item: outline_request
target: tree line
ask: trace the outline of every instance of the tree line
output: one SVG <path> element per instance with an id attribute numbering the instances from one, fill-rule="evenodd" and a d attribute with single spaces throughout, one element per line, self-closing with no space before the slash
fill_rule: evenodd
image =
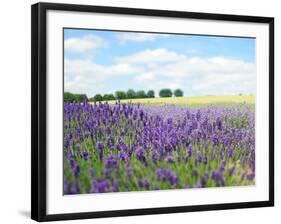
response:
<path id="1" fill-rule="evenodd" d="M 136 91 L 132 89 L 128 89 L 127 91 L 116 91 L 115 94 L 103 94 L 105 95 L 100 94 L 96 94 L 94 97 L 88 98 L 86 94 L 76 94 L 68 92 L 64 92 L 64 101 L 71 102 L 82 102 L 85 100 L 87 100 L 91 102 L 96 102 L 113 100 L 132 99 L 150 98 L 154 98 L 155 94 L 154 90 L 150 90 L 146 92 L 143 90 Z M 179 97 L 184 95 L 184 93 L 181 89 L 177 89 L 173 91 L 168 88 L 164 88 L 166 89 L 161 89 L 159 92 L 159 97 L 173 97 L 171 96 Z"/>

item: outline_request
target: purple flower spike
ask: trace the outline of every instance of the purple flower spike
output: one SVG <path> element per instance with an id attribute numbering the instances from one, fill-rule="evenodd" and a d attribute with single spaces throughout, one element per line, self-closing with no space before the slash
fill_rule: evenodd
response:
<path id="1" fill-rule="evenodd" d="M 208 161 L 206 154 L 203 159 L 203 164 L 206 165 L 207 165 Z"/>
<path id="2" fill-rule="evenodd" d="M 102 160 L 103 158 L 103 154 L 104 144 L 102 142 L 98 142 L 97 148 L 98 148 L 99 159 Z"/>
<path id="3" fill-rule="evenodd" d="M 82 154 L 84 160 L 88 160 L 91 156 L 91 154 L 89 152 L 83 151 Z"/>
<path id="4" fill-rule="evenodd" d="M 255 178 L 255 173 L 252 173 L 247 175 L 247 179 L 251 181 Z"/>
<path id="5" fill-rule="evenodd" d="M 143 183 L 142 179 L 139 178 L 138 181 L 138 185 L 141 189 L 143 187 Z"/>
<path id="6" fill-rule="evenodd" d="M 196 162 L 201 163 L 202 161 L 202 155 L 200 150 L 198 150 L 197 153 L 196 158 Z"/>
<path id="7" fill-rule="evenodd" d="M 208 179 L 208 175 L 206 172 L 201 179 L 200 184 L 203 188 L 206 184 Z"/>
<path id="8" fill-rule="evenodd" d="M 196 168 L 195 167 L 192 171 L 192 175 L 195 176 L 199 175 L 198 174 L 198 172 Z"/>
<path id="9" fill-rule="evenodd" d="M 146 178 L 145 180 L 144 178 L 143 185 L 146 190 L 149 190 L 150 183 L 149 182 Z"/>
<path id="10" fill-rule="evenodd" d="M 69 180 L 65 180 L 64 183 L 64 193 L 67 194 L 71 194 L 71 188 Z"/>
<path id="11" fill-rule="evenodd" d="M 91 168 L 89 168 L 89 175 L 92 177 L 94 177 L 94 170 L 91 166 Z"/>
<path id="12" fill-rule="evenodd" d="M 136 149 L 136 156 L 138 159 L 139 160 L 146 165 L 147 165 L 146 157 L 145 157 L 143 148 L 141 147 L 140 147 Z"/>
<path id="13" fill-rule="evenodd" d="M 170 154 L 167 158 L 167 162 L 170 163 L 174 163 L 174 157 L 171 155 Z"/>
<path id="14" fill-rule="evenodd" d="M 193 152 L 193 149 L 191 145 L 188 145 L 188 149 L 187 153 L 188 151 L 188 156 L 191 157 Z"/>
<path id="15" fill-rule="evenodd" d="M 229 170 L 229 176 L 232 176 L 234 174 L 235 170 L 235 166 L 232 166 Z"/>

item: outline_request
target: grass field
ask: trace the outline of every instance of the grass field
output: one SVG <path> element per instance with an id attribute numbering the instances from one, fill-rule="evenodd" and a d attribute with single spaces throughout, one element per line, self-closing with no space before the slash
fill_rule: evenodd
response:
<path id="1" fill-rule="evenodd" d="M 180 97 L 158 98 L 151 98 L 137 99 L 121 100 L 121 103 L 129 103 L 127 102 L 146 104 L 158 105 L 165 104 L 174 104 L 182 106 L 194 107 L 195 108 L 200 107 L 204 107 L 209 105 L 224 106 L 239 104 L 244 103 L 255 105 L 255 97 L 251 95 L 243 95 L 241 96 L 235 95 L 233 96 L 194 96 L 186 97 L 188 96 Z M 113 103 L 117 102 L 114 99 L 113 101 L 109 101 L 109 103 Z"/>

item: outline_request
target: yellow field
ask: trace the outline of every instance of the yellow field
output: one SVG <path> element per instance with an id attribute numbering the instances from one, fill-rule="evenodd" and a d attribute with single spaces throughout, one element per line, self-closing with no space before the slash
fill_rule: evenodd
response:
<path id="1" fill-rule="evenodd" d="M 151 104 L 155 105 L 164 104 L 174 104 L 184 106 L 193 107 L 197 107 L 209 105 L 218 105 L 225 106 L 242 103 L 245 103 L 254 105 L 255 103 L 255 97 L 253 96 L 247 95 L 237 96 L 239 95 L 236 95 L 232 96 L 200 96 L 180 97 L 158 98 L 151 98 L 137 99 L 121 100 L 121 103 L 126 103 L 130 102 L 134 103 Z M 115 101 L 109 101 L 109 103 L 115 103 Z"/>

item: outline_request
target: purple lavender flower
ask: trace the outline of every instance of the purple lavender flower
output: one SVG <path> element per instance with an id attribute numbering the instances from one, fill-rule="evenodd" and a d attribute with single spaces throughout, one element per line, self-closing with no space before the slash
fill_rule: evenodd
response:
<path id="1" fill-rule="evenodd" d="M 251 181 L 252 180 L 254 179 L 255 175 L 255 173 L 251 173 L 247 175 L 247 179 Z"/>
<path id="2" fill-rule="evenodd" d="M 119 153 L 119 158 L 123 161 L 127 160 L 126 159 L 125 154 L 122 152 Z"/>
<path id="3" fill-rule="evenodd" d="M 65 180 L 64 183 L 64 193 L 67 194 L 71 194 L 71 188 L 69 180 Z"/>
<path id="4" fill-rule="evenodd" d="M 198 172 L 196 168 L 195 167 L 192 171 L 192 175 L 195 176 L 199 175 L 198 174 Z"/>
<path id="5" fill-rule="evenodd" d="M 117 168 L 118 166 L 118 158 L 117 156 L 109 155 L 111 156 L 107 156 L 105 159 L 105 167 L 111 169 Z"/>
<path id="6" fill-rule="evenodd" d="M 78 194 L 79 192 L 79 185 L 77 180 L 76 179 L 73 187 L 71 191 L 73 194 Z"/>
<path id="7" fill-rule="evenodd" d="M 140 177 L 138 180 L 138 185 L 141 189 L 142 188 L 144 184 L 143 183 L 142 179 Z"/>
<path id="8" fill-rule="evenodd" d="M 146 190 L 148 190 L 150 185 L 149 181 L 146 179 L 143 180 L 143 185 Z"/>
<path id="9" fill-rule="evenodd" d="M 157 185 L 156 184 L 153 188 L 153 190 L 159 190 L 159 186 Z"/>
<path id="10" fill-rule="evenodd" d="M 196 184 L 192 187 L 197 188 L 201 188 L 203 186 L 199 183 Z"/>
<path id="11" fill-rule="evenodd" d="M 197 153 L 196 158 L 196 162 L 201 163 L 202 161 L 202 155 L 200 150 L 198 150 Z"/>
<path id="12" fill-rule="evenodd" d="M 73 174 L 76 179 L 80 171 L 80 168 L 78 164 L 75 164 L 73 168 Z"/>
<path id="13" fill-rule="evenodd" d="M 229 107 L 222 107 L 210 106 L 198 109 L 192 108 L 188 109 L 171 104 L 161 105 L 151 105 L 115 102 L 117 104 L 110 104 L 102 102 L 91 104 L 85 101 L 81 103 L 64 103 L 64 143 L 63 153 L 65 166 L 64 194 L 71 194 L 85 192 L 99 193 L 104 192 L 115 192 L 120 190 L 127 191 L 142 189 L 154 189 L 183 187 L 206 187 L 210 184 L 220 186 L 253 184 L 255 176 L 255 115 L 253 109 L 245 105 Z M 239 169 L 232 164 L 240 164 Z M 191 175 L 181 175 L 185 173 L 191 172 Z M 87 180 L 94 180 L 88 184 Z M 186 186 L 181 183 L 189 183 Z M 138 184 L 132 182 L 137 180 Z"/>
<path id="14" fill-rule="evenodd" d="M 103 142 L 98 142 L 97 148 L 98 148 L 99 159 L 102 160 L 103 158 L 103 152 L 104 146 Z"/>
<path id="15" fill-rule="evenodd" d="M 178 183 L 178 178 L 174 173 L 167 169 L 163 168 L 164 169 L 158 169 L 156 172 L 156 176 L 158 180 L 166 181 L 170 182 L 171 185 L 177 185 Z"/>
<path id="16" fill-rule="evenodd" d="M 146 158 L 144 154 L 144 151 L 142 147 L 140 147 L 136 149 L 136 155 L 137 157 L 142 163 L 147 164 L 146 161 L 147 163 Z"/>
<path id="17" fill-rule="evenodd" d="M 223 160 L 220 167 L 220 172 L 224 172 L 226 164 L 225 160 L 224 162 Z"/>
<path id="18" fill-rule="evenodd" d="M 191 157 L 193 152 L 193 150 L 191 145 L 188 145 L 188 149 L 187 153 L 188 151 L 188 156 Z"/>
<path id="19" fill-rule="evenodd" d="M 91 154 L 89 152 L 83 151 L 82 154 L 84 160 L 88 160 L 91 156 Z"/>
<path id="20" fill-rule="evenodd" d="M 203 188 L 206 184 L 208 179 L 208 174 L 206 173 L 205 172 L 200 181 L 200 184 Z"/>
<path id="21" fill-rule="evenodd" d="M 232 166 L 229 170 L 229 176 L 232 176 L 234 174 L 235 170 L 235 166 Z"/>
<path id="22" fill-rule="evenodd" d="M 170 154 L 167 158 L 167 162 L 169 163 L 173 163 L 174 161 L 174 157 L 171 155 Z"/>
<path id="23" fill-rule="evenodd" d="M 92 177 L 94 177 L 94 170 L 91 166 L 89 169 L 89 175 Z"/>
<path id="24" fill-rule="evenodd" d="M 208 159 L 206 155 L 205 155 L 203 159 L 203 164 L 206 165 L 207 165 L 208 161 Z"/>

